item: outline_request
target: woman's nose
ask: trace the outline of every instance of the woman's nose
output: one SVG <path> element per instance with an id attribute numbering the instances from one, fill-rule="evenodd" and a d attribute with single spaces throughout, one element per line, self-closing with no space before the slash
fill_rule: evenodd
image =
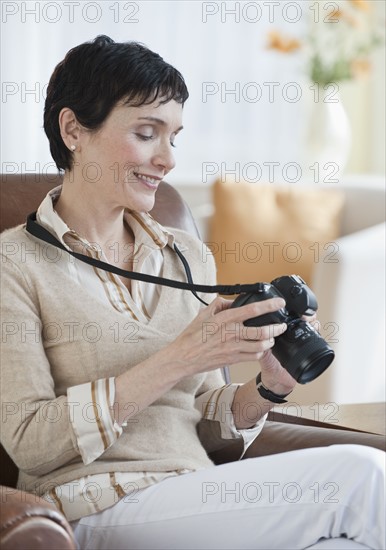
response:
<path id="1" fill-rule="evenodd" d="M 170 172 L 175 166 L 175 161 L 174 154 L 172 149 L 172 145 L 168 142 L 160 145 L 155 154 L 153 158 L 153 164 L 159 167 L 162 167 L 166 172 Z"/>

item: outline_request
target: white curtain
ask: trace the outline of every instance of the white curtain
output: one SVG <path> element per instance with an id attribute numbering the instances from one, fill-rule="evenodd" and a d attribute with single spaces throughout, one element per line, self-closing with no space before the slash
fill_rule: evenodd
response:
<path id="1" fill-rule="evenodd" d="M 302 76 L 299 62 L 266 50 L 267 34 L 272 28 L 288 29 L 291 34 L 301 33 L 304 26 L 304 14 L 297 22 L 301 2 L 289 2 L 284 13 L 277 2 L 120 1 L 43 1 L 2 2 L 2 172 L 48 171 L 55 172 L 42 125 L 45 88 L 55 66 L 70 48 L 99 34 L 107 34 L 117 41 L 138 40 L 159 53 L 182 72 L 187 82 L 191 96 L 185 107 L 184 130 L 178 140 L 176 153 L 177 167 L 169 180 L 181 183 L 209 182 L 221 172 L 233 170 L 252 179 L 257 178 L 259 166 L 268 177 L 269 166 L 263 162 L 279 162 L 281 166 L 298 156 L 302 101 L 291 102 L 283 100 L 283 86 L 296 80 L 298 84 L 287 87 L 284 91 L 290 98 L 298 96 Z M 269 21 L 274 15 L 274 24 Z"/>
<path id="2" fill-rule="evenodd" d="M 269 31 L 279 30 L 288 35 L 301 37 L 306 30 L 309 1 L 269 0 L 230 2 L 171 1 L 74 1 L 5 1 L 1 2 L 2 32 L 2 97 L 1 172 L 55 171 L 42 125 L 45 89 L 53 69 L 69 49 L 100 34 L 107 34 L 117 41 L 138 40 L 159 53 L 183 73 L 191 94 L 185 108 L 184 130 L 178 138 L 176 154 L 177 167 L 167 180 L 177 183 L 211 183 L 215 177 L 234 171 L 237 176 L 259 181 L 281 180 L 287 164 L 300 161 L 305 122 L 305 106 L 312 97 L 301 55 L 282 55 L 266 48 Z M 297 177 L 291 169 L 286 176 Z"/>

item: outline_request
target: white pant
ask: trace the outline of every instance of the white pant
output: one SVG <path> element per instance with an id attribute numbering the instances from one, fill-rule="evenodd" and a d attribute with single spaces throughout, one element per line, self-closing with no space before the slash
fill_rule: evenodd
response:
<path id="1" fill-rule="evenodd" d="M 75 536 L 81 549 L 265 549 L 345 548 L 350 549 L 358 548 L 385 549 L 385 510 L 384 497 L 385 475 L 385 453 L 373 448 L 356 445 L 332 445 L 334 446 L 308 449 L 234 462 L 167 479 L 155 485 L 123 498 L 115 505 L 99 513 L 81 519 L 75 529 Z"/>

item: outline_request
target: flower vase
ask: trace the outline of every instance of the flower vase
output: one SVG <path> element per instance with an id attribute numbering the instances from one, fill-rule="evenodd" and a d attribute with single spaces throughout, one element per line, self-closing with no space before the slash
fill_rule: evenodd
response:
<path id="1" fill-rule="evenodd" d="M 341 100 L 340 94 L 336 90 L 332 93 L 328 86 L 321 90 L 317 102 L 316 97 L 308 106 L 305 128 L 305 140 L 303 146 L 303 164 L 306 174 L 314 173 L 329 175 L 329 174 L 342 175 L 347 164 L 351 146 L 351 128 L 347 114 Z M 322 176 L 318 181 L 325 181 Z"/>

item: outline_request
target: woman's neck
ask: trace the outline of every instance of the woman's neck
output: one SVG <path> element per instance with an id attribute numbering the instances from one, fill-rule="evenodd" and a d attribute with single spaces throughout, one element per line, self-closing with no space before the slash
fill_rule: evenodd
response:
<path id="1" fill-rule="evenodd" d="M 96 194 L 87 192 L 87 186 L 81 185 L 69 180 L 69 176 L 64 175 L 62 191 L 55 205 L 55 209 L 59 216 L 63 219 L 70 229 L 75 231 L 89 242 L 97 243 L 105 251 L 113 242 L 130 240 L 134 241 L 133 235 L 124 222 L 124 209 L 108 204 L 101 203 Z"/>

